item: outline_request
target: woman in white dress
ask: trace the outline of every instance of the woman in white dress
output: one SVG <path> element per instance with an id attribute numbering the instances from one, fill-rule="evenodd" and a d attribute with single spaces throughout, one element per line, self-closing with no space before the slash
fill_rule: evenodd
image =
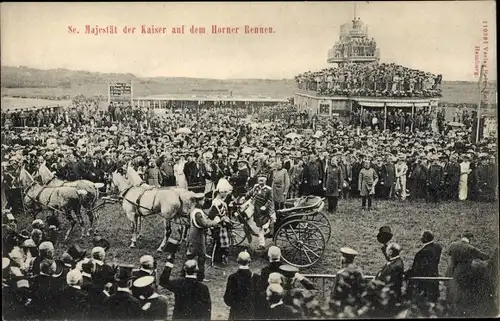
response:
<path id="1" fill-rule="evenodd" d="M 463 201 L 467 199 L 468 193 L 468 176 L 472 171 L 470 170 L 470 166 L 469 157 L 465 155 L 463 160 L 460 164 L 460 170 L 459 191 L 459 200 Z"/>
<path id="2" fill-rule="evenodd" d="M 406 189 L 406 177 L 408 169 L 404 156 L 400 156 L 395 166 L 396 178 L 396 183 L 395 190 L 400 192 L 399 193 L 401 198 L 401 200 L 405 200 L 407 196 Z"/>
<path id="3" fill-rule="evenodd" d="M 176 181 L 176 186 L 181 188 L 188 189 L 188 186 L 186 178 L 184 172 L 184 166 L 186 162 L 184 156 L 181 156 L 173 168 L 174 174 Z"/>

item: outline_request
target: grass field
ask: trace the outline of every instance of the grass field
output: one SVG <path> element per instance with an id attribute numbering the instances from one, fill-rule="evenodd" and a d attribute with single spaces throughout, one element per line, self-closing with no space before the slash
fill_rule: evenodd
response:
<path id="1" fill-rule="evenodd" d="M 403 247 L 402 255 L 406 270 L 412 263 L 414 254 L 421 246 L 419 239 L 420 232 L 424 229 L 429 229 L 435 232 L 436 241 L 444 247 L 439 273 L 444 274 L 449 260 L 446 251 L 450 243 L 458 238 L 460 233 L 466 230 L 473 232 L 476 237 L 475 245 L 487 253 L 491 253 L 498 244 L 498 207 L 492 203 L 458 202 L 445 202 L 434 204 L 422 202 L 379 201 L 375 202 L 376 212 L 360 212 L 360 200 L 340 200 L 338 213 L 329 215 L 332 226 L 332 236 L 325 252 L 324 258 L 315 266 L 300 272 L 305 273 L 334 273 L 339 267 L 340 258 L 339 247 L 350 246 L 360 252 L 357 261 L 367 275 L 375 275 L 381 268 L 385 262 L 376 238 L 379 226 L 387 225 L 392 228 L 395 240 Z M 139 257 L 144 254 L 151 254 L 156 256 L 155 251 L 161 241 L 163 225 L 159 216 L 152 217 L 144 220 L 143 227 L 143 237 L 139 240 L 135 249 L 128 248 L 130 238 L 128 222 L 118 203 L 100 208 L 100 219 L 98 225 L 100 234 L 111 242 L 111 248 L 107 256 L 107 262 L 129 263 L 138 265 Z M 208 284 L 212 299 L 212 318 L 217 320 L 226 319 L 229 311 L 223 300 L 227 276 L 238 268 L 233 258 L 226 269 L 207 268 L 207 277 L 211 280 Z M 57 245 L 60 254 L 74 242 L 78 242 L 85 247 L 89 246 L 89 240 L 78 241 L 79 229 L 75 229 L 72 239 L 66 244 Z M 252 269 L 257 272 L 266 264 L 265 259 L 253 256 Z M 159 274 L 162 270 L 165 262 L 164 255 L 158 255 Z M 26 227 L 30 218 L 20 218 L 20 228 Z M 185 258 L 180 255 L 176 260 L 177 271 Z M 173 301 L 173 296 L 163 289 L 159 292 L 165 293 Z M 180 253 L 186 251 L 182 246 Z"/>

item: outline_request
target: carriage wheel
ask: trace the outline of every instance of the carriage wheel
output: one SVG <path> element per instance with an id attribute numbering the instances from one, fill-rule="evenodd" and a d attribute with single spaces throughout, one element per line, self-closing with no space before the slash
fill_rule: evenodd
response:
<path id="1" fill-rule="evenodd" d="M 317 263 L 322 257 L 324 253 L 326 245 L 325 237 L 320 227 L 314 222 L 302 219 L 298 219 L 284 222 L 275 233 L 274 240 L 275 245 L 281 249 L 282 253 L 282 257 L 285 262 L 296 267 L 303 268 L 311 266 Z"/>
<path id="2" fill-rule="evenodd" d="M 244 225 L 237 220 L 239 219 L 231 217 L 230 220 L 231 225 L 230 236 L 231 246 L 238 246 L 242 244 L 245 240 L 246 239 L 246 235 L 244 229 Z"/>
<path id="3" fill-rule="evenodd" d="M 320 228 L 324 235 L 327 243 L 328 242 L 329 242 L 331 235 L 331 225 L 330 221 L 326 215 L 324 213 L 320 212 L 316 212 L 315 214 L 308 215 L 303 218 L 305 219 L 312 222 Z"/>

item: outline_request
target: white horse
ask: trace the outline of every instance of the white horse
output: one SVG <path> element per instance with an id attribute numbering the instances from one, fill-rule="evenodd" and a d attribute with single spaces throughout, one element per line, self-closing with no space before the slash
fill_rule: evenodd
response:
<path id="1" fill-rule="evenodd" d="M 180 220 L 180 223 L 189 226 L 189 214 L 193 207 L 193 198 L 195 193 L 179 188 L 172 188 L 166 189 L 152 188 L 141 186 L 138 187 L 132 184 L 124 177 L 116 171 L 112 173 L 112 182 L 118 189 L 122 198 L 123 196 L 122 206 L 128 218 L 132 224 L 133 232 L 130 247 L 135 247 L 139 231 L 140 219 L 144 217 L 158 214 L 164 218 L 165 230 L 163 241 L 156 251 L 161 252 L 166 244 L 168 236 L 170 235 L 169 222 L 173 220 Z"/>
<path id="2" fill-rule="evenodd" d="M 36 214 L 39 211 L 48 208 L 53 211 L 60 211 L 65 213 L 66 217 L 71 223 L 71 227 L 66 233 L 64 240 L 67 240 L 76 223 L 71 214 L 72 210 L 75 214 L 82 228 L 82 238 L 84 234 L 84 223 L 80 213 L 83 200 L 87 196 L 87 191 L 70 186 L 52 187 L 41 186 L 34 179 L 23 167 L 20 172 L 19 181 L 23 189 L 24 195 L 24 204 L 27 209 L 34 210 Z"/>
<path id="3" fill-rule="evenodd" d="M 60 187 L 65 186 L 74 187 L 78 189 L 87 191 L 87 195 L 84 197 L 82 205 L 85 210 L 88 217 L 90 226 L 87 232 L 87 236 L 91 234 L 94 224 L 94 219 L 98 219 L 94 214 L 93 209 L 99 197 L 99 188 L 101 188 L 105 185 L 102 183 L 94 183 L 88 180 L 66 181 L 57 178 L 54 173 L 50 171 L 44 163 L 39 166 L 38 174 L 42 181 L 42 183 L 48 187 Z"/>

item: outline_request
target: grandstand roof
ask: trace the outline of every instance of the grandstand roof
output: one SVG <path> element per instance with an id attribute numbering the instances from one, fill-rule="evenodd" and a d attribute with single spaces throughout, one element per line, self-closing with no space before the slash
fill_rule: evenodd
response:
<path id="1" fill-rule="evenodd" d="M 266 96 L 243 96 L 221 95 L 188 94 L 168 94 L 166 95 L 155 95 L 143 97 L 134 97 L 134 100 L 151 100 L 178 101 L 225 101 L 232 102 L 230 101 L 266 102 L 285 103 L 289 100 Z"/>

